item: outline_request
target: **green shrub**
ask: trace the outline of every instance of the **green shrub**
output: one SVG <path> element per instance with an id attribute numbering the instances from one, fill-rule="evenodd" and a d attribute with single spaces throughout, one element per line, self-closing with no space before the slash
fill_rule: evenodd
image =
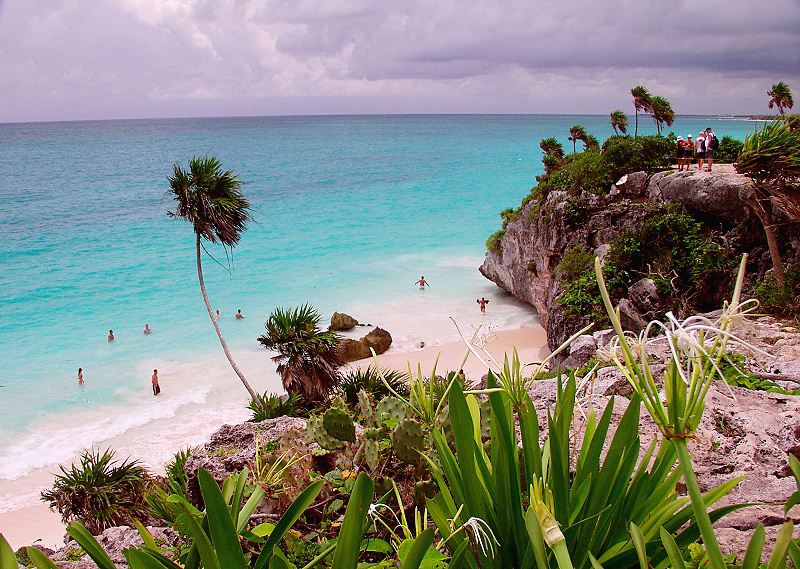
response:
<path id="1" fill-rule="evenodd" d="M 144 496 L 145 490 L 151 478 L 146 469 L 136 461 L 126 461 L 118 465 L 113 463 L 114 451 L 108 449 L 102 453 L 98 451 L 86 451 L 81 455 L 79 466 L 73 465 L 68 469 L 60 465 L 61 474 L 57 474 L 53 488 L 42 492 L 41 498 L 60 513 L 64 523 L 74 520 L 79 520 L 95 535 L 110 527 L 121 525 L 131 525 L 135 519 L 145 520 L 147 516 L 147 508 Z"/>
<path id="2" fill-rule="evenodd" d="M 743 146 L 743 142 L 737 140 L 729 136 L 723 136 L 715 153 L 714 160 L 720 163 L 733 163 L 737 161 L 740 152 Z"/>
<path id="3" fill-rule="evenodd" d="M 800 262 L 788 265 L 784 268 L 785 286 L 781 286 L 773 274 L 768 274 L 765 279 L 756 285 L 752 292 L 753 296 L 759 301 L 762 311 L 775 315 L 786 316 L 797 316 L 800 312 Z"/>
<path id="4" fill-rule="evenodd" d="M 592 251 L 581 245 L 575 245 L 566 252 L 557 266 L 557 270 L 561 281 L 569 282 L 574 280 L 584 272 L 592 267 L 594 255 Z"/>
<path id="5" fill-rule="evenodd" d="M 252 422 L 258 422 L 283 416 L 304 417 L 309 417 L 309 411 L 308 405 L 300 394 L 296 393 L 289 394 L 285 397 L 275 394 L 269 394 L 268 392 L 261 395 L 257 394 L 257 400 L 251 400 L 248 406 L 252 412 L 252 417 L 247 421 Z"/>
<path id="6" fill-rule="evenodd" d="M 502 239 L 505 233 L 505 229 L 500 229 L 489 236 L 486 242 L 486 247 L 488 251 L 500 255 L 501 251 L 500 247 Z"/>
<path id="7" fill-rule="evenodd" d="M 353 410 L 358 404 L 358 392 L 363 389 L 374 401 L 393 394 L 382 380 L 377 370 L 371 366 L 365 369 L 357 369 L 349 372 L 343 376 L 336 390 L 337 394 L 341 395 L 349 407 Z M 384 378 L 394 392 L 403 395 L 408 395 L 408 378 L 406 374 L 392 370 L 383 370 Z"/>

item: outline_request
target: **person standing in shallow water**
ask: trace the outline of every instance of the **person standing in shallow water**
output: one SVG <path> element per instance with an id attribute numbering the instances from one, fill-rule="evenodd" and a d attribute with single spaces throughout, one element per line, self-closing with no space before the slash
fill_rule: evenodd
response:
<path id="1" fill-rule="evenodd" d="M 428 282 L 424 279 L 423 275 L 419 280 L 415 282 L 415 284 L 419 284 L 420 290 L 424 290 L 425 286 L 430 286 Z"/>
<path id="2" fill-rule="evenodd" d="M 114 339 L 114 337 L 113 330 L 109 330 L 109 335 L 108 333 L 107 340 L 108 342 L 112 342 Z"/>
<path id="3" fill-rule="evenodd" d="M 485 313 L 486 304 L 490 302 L 483 297 L 482 298 L 477 300 L 477 302 L 480 306 L 481 313 Z"/>
<path id="4" fill-rule="evenodd" d="M 241 309 L 239 309 L 236 314 L 235 317 L 235 318 L 239 319 L 243 319 L 244 317 L 241 312 Z"/>
<path id="5" fill-rule="evenodd" d="M 78 385 L 80 386 L 84 384 L 84 382 L 82 372 L 82 368 L 79 368 L 78 371 Z"/>
<path id="6" fill-rule="evenodd" d="M 148 324 L 146 324 L 144 328 L 142 333 L 145 334 L 149 334 L 152 330 L 150 329 Z"/>
<path id="7" fill-rule="evenodd" d="M 157 396 L 160 392 L 159 380 L 158 375 L 157 369 L 154 369 L 154 371 L 151 378 L 153 391 L 154 396 Z"/>

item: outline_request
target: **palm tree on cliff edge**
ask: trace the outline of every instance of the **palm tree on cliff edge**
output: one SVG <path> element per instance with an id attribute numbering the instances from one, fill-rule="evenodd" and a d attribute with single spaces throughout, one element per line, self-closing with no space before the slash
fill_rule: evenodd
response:
<path id="1" fill-rule="evenodd" d="M 241 182 L 231 170 L 223 172 L 217 157 L 202 157 L 193 157 L 189 162 L 189 171 L 184 171 L 176 163 L 172 175 L 168 177 L 170 188 L 167 193 L 172 195 L 177 203 L 174 211 L 169 211 L 168 215 L 186 220 L 192 224 L 196 235 L 196 259 L 199 282 L 204 302 L 225 354 L 234 370 L 249 393 L 253 401 L 257 401 L 256 395 L 232 357 L 211 308 L 204 283 L 201 260 L 201 237 L 214 244 L 220 242 L 223 246 L 232 248 L 238 243 L 247 223 L 251 218 L 249 211 L 250 204 L 239 191 Z"/>
<path id="2" fill-rule="evenodd" d="M 771 89 L 767 93 L 771 98 L 767 106 L 771 109 L 775 106 L 777 106 L 780 114 L 784 116 L 784 108 L 792 109 L 793 105 L 793 99 L 788 85 L 784 82 L 780 82 L 776 84 L 773 84 Z"/>
<path id="3" fill-rule="evenodd" d="M 634 137 L 638 137 L 638 113 L 640 109 L 646 112 L 650 110 L 651 95 L 644 86 L 637 86 L 630 90 L 634 100 L 635 114 L 635 130 Z"/>

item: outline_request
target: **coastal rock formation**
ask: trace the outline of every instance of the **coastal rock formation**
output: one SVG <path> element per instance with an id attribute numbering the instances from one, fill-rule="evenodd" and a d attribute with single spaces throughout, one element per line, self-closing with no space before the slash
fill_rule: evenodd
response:
<path id="1" fill-rule="evenodd" d="M 382 354 L 389 348 L 392 342 L 392 338 L 389 332 L 377 327 L 359 340 L 344 338 L 340 341 L 339 347 L 340 353 L 345 362 L 351 362 L 371 357 L 372 354 L 370 348 L 374 350 L 376 354 Z"/>
<path id="2" fill-rule="evenodd" d="M 581 327 L 589 323 L 589 315 L 569 315 L 557 301 L 566 291 L 558 274 L 559 264 L 567 252 L 576 247 L 592 252 L 602 258 L 608 252 L 611 243 L 627 231 L 638 227 L 656 211 L 670 204 L 681 204 L 689 214 L 698 219 L 735 255 L 748 252 L 748 273 L 753 278 L 760 279 L 772 267 L 762 225 L 740 196 L 750 192 L 750 180 L 735 173 L 731 165 L 715 165 L 714 172 L 659 172 L 649 177 L 645 172 L 635 172 L 624 176 L 606 194 L 574 193 L 553 190 L 540 201 L 530 199 L 508 223 L 498 243 L 487 255 L 480 269 L 484 276 L 537 310 L 541 324 L 546 330 L 550 349 L 554 349 Z M 619 295 L 624 322 L 630 330 L 639 330 L 644 323 L 663 312 L 662 300 L 654 283 L 643 274 L 644 278 Z M 782 224 L 780 243 L 784 260 L 800 260 L 800 224 Z M 692 299 L 701 311 L 720 307 L 727 291 L 716 283 L 707 285 L 709 299 Z"/>
<path id="3" fill-rule="evenodd" d="M 331 323 L 328 329 L 332 331 L 346 330 L 350 330 L 359 324 L 357 320 L 351 316 L 343 313 L 334 312 L 331 318 Z"/>

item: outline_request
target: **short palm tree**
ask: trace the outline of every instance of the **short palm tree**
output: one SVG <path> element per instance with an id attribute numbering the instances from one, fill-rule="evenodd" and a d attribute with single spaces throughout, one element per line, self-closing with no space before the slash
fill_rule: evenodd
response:
<path id="1" fill-rule="evenodd" d="M 794 220 L 800 220 L 800 131 L 790 130 L 783 121 L 776 121 L 747 136 L 737 160 L 736 168 L 738 172 L 747 176 L 753 181 L 755 200 L 755 211 L 764 225 L 776 278 L 782 285 L 785 281 L 777 241 L 773 228 L 772 205 L 774 204 Z"/>
<path id="2" fill-rule="evenodd" d="M 793 99 L 788 85 L 784 82 L 780 82 L 776 84 L 773 84 L 771 89 L 767 93 L 771 98 L 767 106 L 771 109 L 775 106 L 777 106 L 780 114 L 784 116 L 785 108 L 791 109 L 793 106 Z"/>
<path id="3" fill-rule="evenodd" d="M 273 311 L 265 325 L 267 333 L 257 339 L 265 347 L 279 353 L 271 359 L 278 363 L 277 369 L 287 393 L 298 393 L 308 402 L 323 402 L 340 381 L 339 367 L 345 363 L 338 352 L 339 336 L 332 332 L 319 330 L 320 314 L 307 304 L 292 310 L 278 308 Z"/>
<path id="4" fill-rule="evenodd" d="M 637 86 L 630 90 L 634 100 L 635 114 L 635 132 L 634 137 L 638 137 L 638 113 L 640 109 L 647 113 L 650 109 L 651 96 L 647 89 L 643 86 Z"/>
<path id="5" fill-rule="evenodd" d="M 626 134 L 627 127 L 629 122 L 627 117 L 622 110 L 617 110 L 610 113 L 611 125 L 614 130 L 616 136 L 620 134 L 618 133 Z"/>
<path id="6" fill-rule="evenodd" d="M 670 103 L 664 98 L 659 96 L 655 96 L 650 99 L 650 109 L 653 119 L 656 124 L 658 134 L 660 135 L 664 124 L 670 126 L 674 123 L 675 114 L 671 107 Z"/>
<path id="7" fill-rule="evenodd" d="M 570 135 L 568 139 L 573 143 L 573 155 L 576 151 L 576 142 L 579 140 L 585 142 L 587 138 L 587 134 L 584 128 L 580 125 L 575 125 L 570 128 Z"/>
<path id="8" fill-rule="evenodd" d="M 172 195 L 177 203 L 174 211 L 167 212 L 169 216 L 184 219 L 192 224 L 196 235 L 196 260 L 199 282 L 203 298 L 210 318 L 229 362 L 249 393 L 252 400 L 256 398 L 256 394 L 234 361 L 222 334 L 218 323 L 213 314 L 204 283 L 201 260 L 201 239 L 205 239 L 215 244 L 219 242 L 225 247 L 231 248 L 237 244 L 251 217 L 249 213 L 249 203 L 239 191 L 242 183 L 232 171 L 223 171 L 217 157 L 193 157 L 189 162 L 189 170 L 184 170 L 175 164 L 172 175 L 168 177 L 170 188 L 167 193 Z"/>
<path id="9" fill-rule="evenodd" d="M 550 155 L 561 160 L 564 156 L 564 152 L 563 147 L 559 141 L 554 137 L 551 137 L 540 140 L 540 147 L 545 154 L 546 155 Z"/>

